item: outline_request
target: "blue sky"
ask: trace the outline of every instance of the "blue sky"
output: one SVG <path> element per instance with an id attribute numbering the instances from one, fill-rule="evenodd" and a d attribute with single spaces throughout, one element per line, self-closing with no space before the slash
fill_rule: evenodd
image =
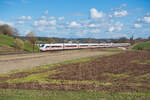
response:
<path id="1" fill-rule="evenodd" d="M 18 29 L 20 35 L 25 36 L 30 30 L 35 31 L 37 36 L 57 37 L 74 38 L 108 38 L 131 37 L 133 34 L 135 38 L 141 37 L 146 38 L 150 36 L 150 0 L 0 0 L 0 24 L 8 24 Z"/>

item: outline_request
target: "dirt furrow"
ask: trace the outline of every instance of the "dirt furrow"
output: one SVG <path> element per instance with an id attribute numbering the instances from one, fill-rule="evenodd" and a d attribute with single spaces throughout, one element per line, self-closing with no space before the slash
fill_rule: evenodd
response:
<path id="1" fill-rule="evenodd" d="M 66 51 L 55 53 L 51 53 L 47 52 L 47 53 L 28 54 L 18 55 L 14 55 L 0 56 L 0 73 L 6 73 L 13 70 L 21 70 L 31 68 L 37 66 L 52 64 L 59 63 L 67 60 L 71 60 L 80 58 L 93 56 L 100 55 L 105 55 L 110 53 L 112 52 L 108 52 L 97 50 L 76 50 L 72 51 Z"/>

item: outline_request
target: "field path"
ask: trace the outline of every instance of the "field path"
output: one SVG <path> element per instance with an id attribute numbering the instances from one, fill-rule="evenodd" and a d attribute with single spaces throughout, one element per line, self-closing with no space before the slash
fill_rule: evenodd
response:
<path id="1" fill-rule="evenodd" d="M 31 68 L 36 66 L 52 64 L 63 62 L 67 60 L 71 60 L 81 58 L 93 56 L 100 55 L 102 56 L 107 55 L 113 52 L 108 51 L 92 50 L 72 50 L 70 51 L 63 51 L 55 53 L 46 52 L 44 53 L 25 54 L 21 54 L 9 55 L 2 56 L 1 54 L 0 59 L 0 73 L 5 73 L 9 72 L 13 70 L 21 70 Z"/>

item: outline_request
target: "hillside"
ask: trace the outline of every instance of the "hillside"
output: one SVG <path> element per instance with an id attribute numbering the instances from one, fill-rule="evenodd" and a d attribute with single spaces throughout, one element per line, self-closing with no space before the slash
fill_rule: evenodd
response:
<path id="1" fill-rule="evenodd" d="M 143 42 L 136 45 L 131 49 L 138 50 L 150 50 L 150 41 L 146 42 Z"/>
<path id="2" fill-rule="evenodd" d="M 15 52 L 14 44 L 15 38 L 7 36 L 8 35 L 4 35 L 0 34 L 0 53 L 5 52 Z M 28 51 L 28 52 L 32 51 L 32 45 L 27 41 L 22 40 L 24 44 L 24 48 L 23 46 L 22 51 Z M 35 51 L 38 51 L 38 47 L 37 48 L 36 46 Z"/>

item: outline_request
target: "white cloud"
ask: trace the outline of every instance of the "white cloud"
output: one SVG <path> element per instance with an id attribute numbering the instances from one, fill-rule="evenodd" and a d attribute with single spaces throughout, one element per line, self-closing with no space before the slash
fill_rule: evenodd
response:
<path id="1" fill-rule="evenodd" d="M 21 20 L 32 20 L 32 17 L 30 16 L 22 16 L 18 19 Z"/>
<path id="2" fill-rule="evenodd" d="M 72 27 L 80 27 L 81 25 L 75 21 L 72 21 L 69 26 Z"/>
<path id="3" fill-rule="evenodd" d="M 37 30 L 41 32 L 48 33 L 53 30 L 56 30 L 56 27 L 52 27 L 44 26 L 41 26 L 37 27 Z"/>
<path id="4" fill-rule="evenodd" d="M 92 19 L 96 19 L 104 17 L 105 15 L 101 10 L 100 13 L 97 9 L 93 8 L 91 8 L 90 11 L 90 15 Z"/>
<path id="5" fill-rule="evenodd" d="M 7 25 L 13 26 L 15 24 L 11 22 L 1 21 L 0 20 L 0 25 L 9 24 Z"/>
<path id="6" fill-rule="evenodd" d="M 115 25 L 116 26 L 115 29 L 119 31 L 121 31 L 123 26 L 123 24 L 119 22 L 116 22 Z"/>
<path id="7" fill-rule="evenodd" d="M 93 33 L 97 33 L 101 32 L 100 29 L 93 29 L 89 32 Z"/>
<path id="8" fill-rule="evenodd" d="M 32 17 L 31 16 L 27 16 L 27 20 L 32 20 Z"/>
<path id="9" fill-rule="evenodd" d="M 49 24 L 54 25 L 56 25 L 56 20 L 53 20 L 49 21 Z"/>
<path id="10" fill-rule="evenodd" d="M 125 10 L 121 10 L 123 11 L 115 11 L 114 14 L 115 17 L 122 17 L 127 15 L 129 13 Z"/>
<path id="11" fill-rule="evenodd" d="M 137 28 L 141 28 L 143 26 L 139 24 L 134 24 L 134 27 Z"/>
<path id="12" fill-rule="evenodd" d="M 52 20 L 56 18 L 54 16 L 50 16 L 52 17 L 50 17 L 48 18 Z"/>
<path id="13" fill-rule="evenodd" d="M 113 32 L 115 29 L 113 26 L 109 28 L 109 32 Z"/>
<path id="14" fill-rule="evenodd" d="M 101 25 L 99 24 L 90 24 L 89 27 L 94 28 L 95 27 L 99 27 Z"/>
<path id="15" fill-rule="evenodd" d="M 121 31 L 122 29 L 123 28 L 119 26 L 117 27 L 116 28 L 117 31 Z"/>
<path id="16" fill-rule="evenodd" d="M 150 15 L 149 17 L 145 17 L 143 18 L 144 22 L 149 23 L 150 23 Z"/>
<path id="17" fill-rule="evenodd" d="M 26 16 L 22 16 L 18 19 L 22 20 L 26 20 Z"/>
<path id="18" fill-rule="evenodd" d="M 84 30 L 83 29 L 81 33 L 83 34 L 92 33 L 100 33 L 102 31 L 99 29 L 85 29 Z"/>
<path id="19" fill-rule="evenodd" d="M 48 25 L 48 22 L 45 20 L 40 20 L 38 21 L 34 21 L 34 26 L 44 25 Z"/>
<path id="20" fill-rule="evenodd" d="M 27 30 L 26 32 L 25 30 L 25 35 L 27 35 L 30 31 L 31 33 L 31 30 Z"/>
<path id="21" fill-rule="evenodd" d="M 123 24 L 119 22 L 116 22 L 115 25 L 121 27 L 123 27 Z"/>
<path id="22" fill-rule="evenodd" d="M 63 17 L 59 17 L 58 20 L 61 20 L 59 21 L 66 19 Z"/>
<path id="23" fill-rule="evenodd" d="M 48 20 L 50 21 L 43 19 L 42 19 L 38 21 L 34 21 L 34 26 L 35 26 L 44 25 L 42 26 L 47 25 L 56 25 L 56 20 Z"/>
<path id="24" fill-rule="evenodd" d="M 43 32 L 47 31 L 45 29 L 45 27 L 38 27 L 38 29 L 37 27 L 38 31 Z"/>
<path id="25" fill-rule="evenodd" d="M 46 18 L 46 16 L 41 16 L 41 19 L 45 20 Z"/>
<path id="26" fill-rule="evenodd" d="M 26 22 L 23 21 L 19 21 L 16 23 L 20 24 L 24 24 Z"/>
<path id="27" fill-rule="evenodd" d="M 39 25 L 38 21 L 34 21 L 34 26 L 38 26 Z"/>
<path id="28" fill-rule="evenodd" d="M 96 27 L 96 25 L 94 24 L 90 24 L 89 27 Z"/>
<path id="29" fill-rule="evenodd" d="M 38 24 L 39 23 L 41 25 L 48 25 L 48 22 L 45 20 L 39 20 Z"/>
<path id="30" fill-rule="evenodd" d="M 114 25 L 109 28 L 109 32 L 117 31 L 121 31 L 123 27 L 123 24 L 119 22 L 117 22 L 113 24 Z"/>

